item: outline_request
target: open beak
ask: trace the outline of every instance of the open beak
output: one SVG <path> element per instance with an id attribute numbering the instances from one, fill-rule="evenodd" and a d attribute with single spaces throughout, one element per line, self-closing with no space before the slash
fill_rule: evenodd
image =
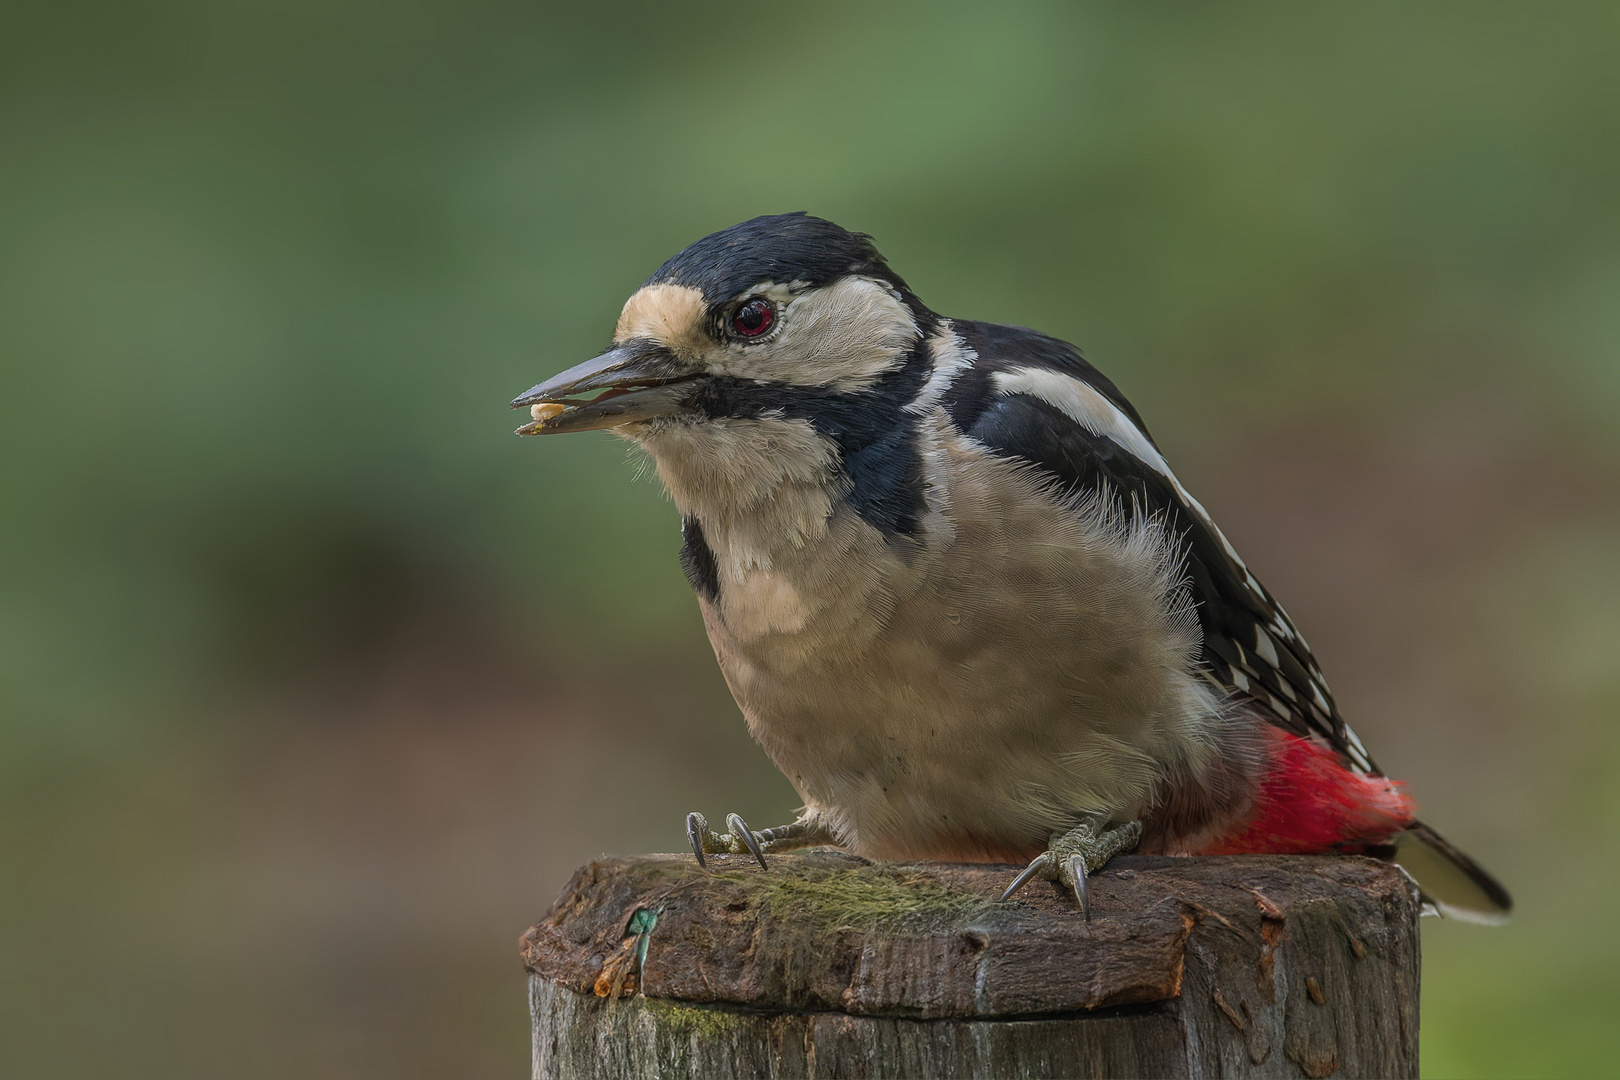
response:
<path id="1" fill-rule="evenodd" d="M 614 427 L 681 411 L 690 397 L 694 372 L 678 363 L 666 349 L 652 341 L 633 340 L 565 371 L 527 391 L 512 402 L 512 408 L 530 407 L 534 420 L 515 430 L 518 435 L 561 433 Z M 590 400 L 568 400 L 596 390 L 606 391 Z"/>

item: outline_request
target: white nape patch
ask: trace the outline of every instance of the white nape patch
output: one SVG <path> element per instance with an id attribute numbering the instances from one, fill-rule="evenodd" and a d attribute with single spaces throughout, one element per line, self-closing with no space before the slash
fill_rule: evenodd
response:
<path id="1" fill-rule="evenodd" d="M 905 406 L 906 411 L 918 415 L 925 415 L 935 406 L 961 373 L 972 367 L 977 358 L 977 352 L 969 347 L 955 331 L 951 320 L 942 320 L 938 330 L 928 343 L 934 365 L 931 375 L 914 400 Z"/>
<path id="2" fill-rule="evenodd" d="M 779 298 L 788 290 L 764 282 L 752 291 L 779 299 L 778 320 L 767 340 L 754 343 L 730 342 L 714 346 L 705 360 L 710 372 L 746 379 L 803 386 L 819 386 L 846 393 L 865 389 L 902 363 L 903 356 L 919 336 L 913 314 L 886 283 L 867 277 L 849 276 L 822 288 L 806 290 L 784 301 Z"/>
<path id="3" fill-rule="evenodd" d="M 648 339 L 660 342 L 682 359 L 694 360 L 714 345 L 704 327 L 705 304 L 702 292 L 692 287 L 669 283 L 660 283 L 641 288 L 627 300 L 616 325 L 613 340 L 616 344 L 631 339 Z"/>

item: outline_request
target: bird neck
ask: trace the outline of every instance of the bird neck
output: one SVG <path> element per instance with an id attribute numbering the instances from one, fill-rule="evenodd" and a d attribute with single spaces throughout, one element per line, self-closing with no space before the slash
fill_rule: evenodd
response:
<path id="1" fill-rule="evenodd" d="M 699 521 L 724 575 L 770 568 L 786 551 L 802 550 L 824 537 L 835 508 L 849 490 L 849 481 L 841 466 L 837 445 L 805 419 L 777 417 L 711 419 L 699 424 L 670 425 L 641 437 L 641 446 L 652 456 L 662 483 L 683 516 Z"/>

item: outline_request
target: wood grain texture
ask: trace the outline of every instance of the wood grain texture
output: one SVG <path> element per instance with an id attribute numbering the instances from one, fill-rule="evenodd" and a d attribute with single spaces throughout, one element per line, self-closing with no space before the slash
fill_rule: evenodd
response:
<path id="1" fill-rule="evenodd" d="M 531 977 L 535 1077 L 1416 1076 L 1419 961 L 1416 890 L 1400 869 L 1372 859 L 1349 857 L 1118 858 L 1092 880 L 1092 922 L 1049 885 L 1035 885 L 1007 904 L 995 900 L 1015 868 L 974 865 L 882 865 L 830 850 L 775 857 L 768 872 L 742 857 L 713 857 L 706 873 L 688 855 L 606 859 L 583 867 L 521 945 Z"/>

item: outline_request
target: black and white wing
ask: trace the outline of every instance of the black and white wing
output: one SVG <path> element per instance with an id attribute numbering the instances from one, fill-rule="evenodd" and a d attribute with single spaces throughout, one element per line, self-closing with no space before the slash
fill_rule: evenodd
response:
<path id="1" fill-rule="evenodd" d="M 1203 633 L 1203 663 L 1207 679 L 1287 731 L 1324 740 L 1352 768 L 1373 774 L 1379 771 L 1340 715 L 1317 662 L 1285 611 L 1250 571 L 1201 506 L 1174 477 L 1136 411 L 1112 383 L 1066 343 L 1023 328 L 960 321 L 953 326 L 970 358 L 940 400 L 961 430 L 996 453 L 1032 462 L 1076 491 L 1107 489 L 1157 515 L 1181 541 L 1188 581 Z"/>

